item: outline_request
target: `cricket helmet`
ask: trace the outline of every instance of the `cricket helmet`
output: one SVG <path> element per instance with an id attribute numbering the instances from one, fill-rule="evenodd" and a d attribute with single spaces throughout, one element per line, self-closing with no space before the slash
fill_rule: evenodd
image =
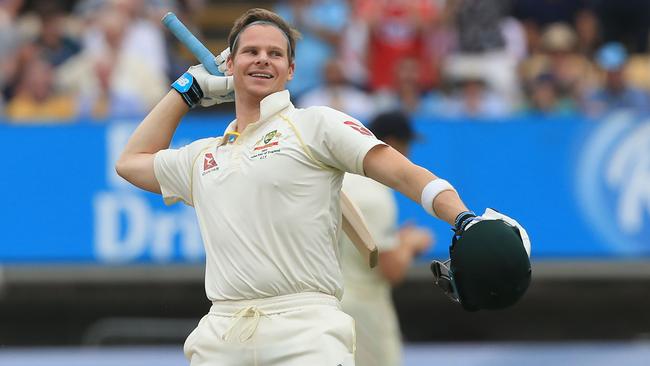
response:
<path id="1" fill-rule="evenodd" d="M 465 310 L 472 311 L 483 309 L 501 309 L 515 304 L 525 293 L 531 281 L 532 272 L 529 257 L 530 246 L 527 235 L 519 225 L 513 225 L 501 219 L 491 219 L 476 222 L 460 234 L 454 236 L 450 250 L 450 260 L 443 262 L 433 261 L 431 265 L 435 283 L 445 291 L 449 297 L 460 303 Z"/>

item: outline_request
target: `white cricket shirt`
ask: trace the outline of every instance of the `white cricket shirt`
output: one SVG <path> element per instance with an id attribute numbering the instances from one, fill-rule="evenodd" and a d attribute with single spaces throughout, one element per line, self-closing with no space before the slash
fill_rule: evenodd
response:
<path id="1" fill-rule="evenodd" d="M 287 90 L 269 95 L 262 100 L 260 120 L 247 126 L 234 143 L 222 143 L 222 137 L 201 139 L 179 149 L 162 150 L 155 155 L 154 169 L 167 205 L 181 200 L 195 208 L 206 252 L 206 294 L 211 301 L 252 299 L 303 292 L 321 292 L 341 298 L 343 282 L 339 261 L 338 241 L 340 236 L 341 216 L 339 197 L 344 171 L 363 174 L 363 158 L 372 147 L 381 144 L 360 122 L 345 114 L 327 107 L 295 108 L 290 101 Z M 225 132 L 234 130 L 237 121 L 233 121 Z"/>

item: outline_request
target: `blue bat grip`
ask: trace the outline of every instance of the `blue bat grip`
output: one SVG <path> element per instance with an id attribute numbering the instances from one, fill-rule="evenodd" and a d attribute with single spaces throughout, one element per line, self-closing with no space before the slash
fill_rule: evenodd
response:
<path id="1" fill-rule="evenodd" d="M 187 47 L 193 55 L 197 58 L 210 74 L 215 75 L 221 75 L 215 62 L 215 56 L 197 39 L 177 17 L 174 13 L 168 12 L 162 19 L 162 23 L 175 35 L 177 39 Z"/>

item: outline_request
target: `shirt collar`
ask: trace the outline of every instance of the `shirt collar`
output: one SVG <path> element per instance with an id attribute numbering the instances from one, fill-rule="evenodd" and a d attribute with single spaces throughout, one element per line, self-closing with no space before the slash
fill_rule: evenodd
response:
<path id="1" fill-rule="evenodd" d="M 261 122 L 263 122 L 286 108 L 293 108 L 293 105 L 290 100 L 290 94 L 287 89 L 273 93 L 265 97 L 260 103 L 260 119 L 256 122 L 248 126 L 250 127 Z M 224 135 L 235 130 L 236 124 L 236 119 L 229 124 L 224 133 Z"/>
<path id="2" fill-rule="evenodd" d="M 271 94 L 265 97 L 260 103 L 260 117 L 259 121 L 264 121 L 286 108 L 293 105 L 290 101 L 290 95 L 287 89 Z"/>

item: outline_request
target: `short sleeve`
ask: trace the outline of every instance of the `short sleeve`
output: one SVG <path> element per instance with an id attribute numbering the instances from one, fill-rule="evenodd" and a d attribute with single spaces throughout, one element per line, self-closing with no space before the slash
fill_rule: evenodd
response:
<path id="1" fill-rule="evenodd" d="M 159 183 L 165 204 L 170 205 L 182 201 L 188 205 L 193 206 L 192 189 L 192 181 L 193 167 L 197 156 L 205 149 L 212 145 L 209 143 L 215 139 L 210 138 L 199 140 L 178 149 L 167 149 L 157 152 L 154 158 L 154 172 Z"/>
<path id="2" fill-rule="evenodd" d="M 327 107 L 313 107 L 305 110 L 306 118 L 301 118 L 308 132 L 306 143 L 319 161 L 327 165 L 339 170 L 361 175 L 365 175 L 363 168 L 363 161 L 368 151 L 375 146 L 386 144 L 377 139 L 361 122 L 346 114 Z"/>

